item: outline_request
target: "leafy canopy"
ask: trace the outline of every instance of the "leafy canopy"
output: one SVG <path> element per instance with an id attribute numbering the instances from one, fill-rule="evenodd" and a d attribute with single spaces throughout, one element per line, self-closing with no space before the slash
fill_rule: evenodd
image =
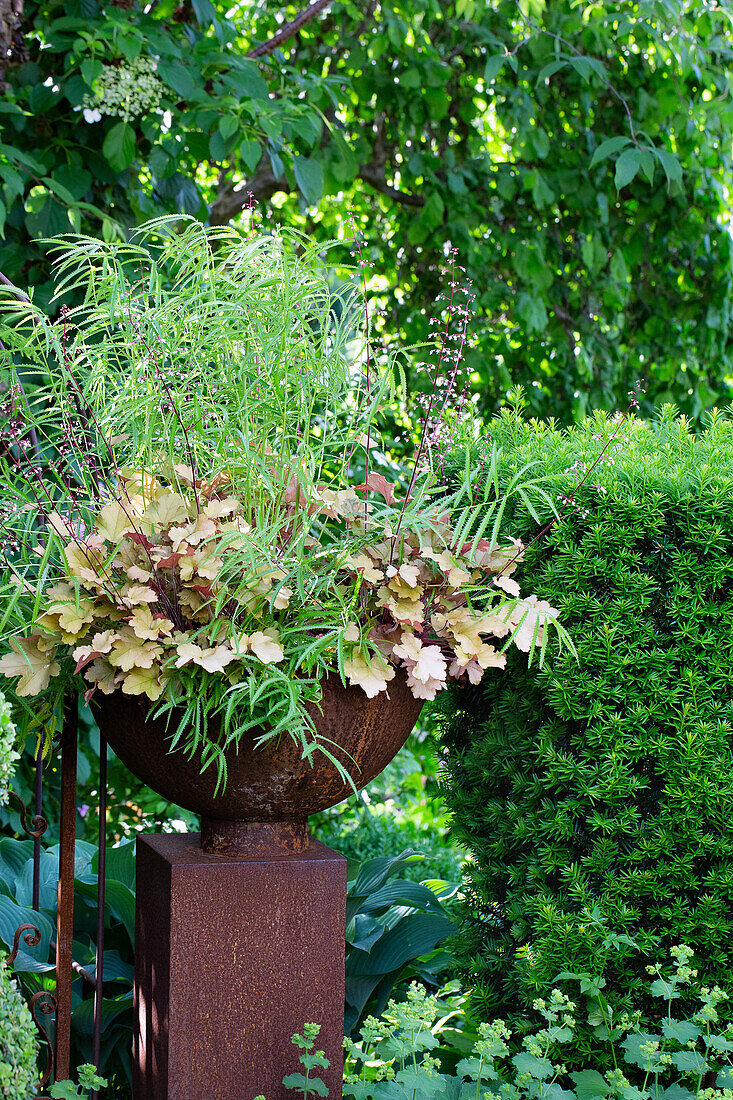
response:
<path id="1" fill-rule="evenodd" d="M 25 4 L 19 43 L 4 69 L 8 88 L 1 118 L 4 243 L 0 249 L 0 269 L 46 304 L 52 292 L 47 254 L 34 239 L 75 229 L 115 238 L 151 216 L 176 211 L 224 225 L 255 200 L 271 220 L 304 226 L 324 241 L 341 234 L 345 207 L 352 207 L 384 294 L 384 332 L 411 345 L 426 337 L 430 306 L 443 286 L 443 250 L 455 247 L 477 292 L 471 381 L 481 409 L 491 413 L 514 384 L 525 385 L 533 412 L 580 419 L 588 409 L 622 407 L 637 378 L 648 379 L 646 410 L 669 399 L 694 418 L 729 399 L 731 270 L 727 179 L 731 170 L 731 4 L 680 0 L 617 0 L 613 4 L 550 0 L 335 2 L 276 50 L 258 59 L 246 56 L 297 10 L 279 0 L 230 7 L 222 2 L 99 4 L 94 0 Z"/>

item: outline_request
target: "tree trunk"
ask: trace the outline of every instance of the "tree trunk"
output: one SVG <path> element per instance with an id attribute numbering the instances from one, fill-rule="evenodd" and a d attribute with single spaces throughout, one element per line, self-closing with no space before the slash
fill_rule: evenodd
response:
<path id="1" fill-rule="evenodd" d="M 7 66 L 12 60 L 17 60 L 22 51 L 22 33 L 21 26 L 23 14 L 23 0 L 0 0 L 0 88 L 5 87 L 5 74 Z"/>

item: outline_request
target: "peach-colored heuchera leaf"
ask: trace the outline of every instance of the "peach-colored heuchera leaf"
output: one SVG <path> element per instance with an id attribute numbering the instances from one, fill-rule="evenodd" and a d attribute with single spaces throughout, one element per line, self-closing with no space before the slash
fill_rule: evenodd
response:
<path id="1" fill-rule="evenodd" d="M 493 581 L 494 585 L 500 588 L 513 597 L 518 598 L 520 595 L 520 588 L 518 583 L 507 575 L 500 575 L 495 577 Z"/>
<path id="2" fill-rule="evenodd" d="M 517 603 L 516 607 L 508 614 L 507 622 L 511 628 L 517 628 L 512 640 L 517 647 L 523 652 L 529 652 L 533 644 L 541 645 L 544 641 L 545 632 L 547 623 L 558 616 L 559 612 L 546 601 L 539 601 L 537 595 L 530 595 Z"/>
<path id="3" fill-rule="evenodd" d="M 162 648 L 158 645 L 149 641 L 141 641 L 130 627 L 121 627 L 118 638 L 115 642 L 108 656 L 109 663 L 126 673 L 134 667 L 150 668 L 157 659 L 163 652 Z"/>
<path id="4" fill-rule="evenodd" d="M 118 686 L 121 677 L 112 667 L 109 662 L 103 659 L 95 659 L 84 671 L 84 678 L 94 685 L 94 689 L 98 689 L 104 694 L 112 694 Z"/>
<path id="5" fill-rule="evenodd" d="M 37 644 L 38 640 L 36 636 L 21 639 L 10 639 L 11 652 L 0 658 L 0 671 L 7 677 L 21 677 L 15 689 L 18 696 L 34 696 L 45 690 L 51 678 L 59 674 L 60 666 L 53 660 L 54 650 L 44 651 Z"/>
<path id="6" fill-rule="evenodd" d="M 118 502 L 114 501 L 104 507 L 99 516 L 96 527 L 99 535 L 115 546 L 128 531 L 136 529 L 136 518 L 128 504 L 126 508 Z"/>
<path id="7" fill-rule="evenodd" d="M 156 701 L 162 693 L 164 685 L 161 681 L 158 668 L 134 667 L 121 682 L 122 693 L 132 695 L 140 695 L 144 694 L 152 701 Z"/>
<path id="8" fill-rule="evenodd" d="M 217 519 L 237 512 L 240 506 L 238 501 L 232 497 L 228 497 L 224 499 L 215 499 L 208 502 L 204 508 L 204 514 L 211 519 Z"/>
<path id="9" fill-rule="evenodd" d="M 174 524 L 179 524 L 189 518 L 189 506 L 181 495 L 176 492 L 166 492 L 148 506 L 144 512 L 143 519 L 151 528 L 162 529 L 167 528 Z"/>
<path id="10" fill-rule="evenodd" d="M 276 628 L 269 628 L 264 631 L 258 631 L 249 636 L 249 646 L 253 653 L 265 664 L 276 663 L 283 660 L 285 656 L 284 651 L 280 643 L 280 634 Z"/>
<path id="11" fill-rule="evenodd" d="M 379 692 L 386 690 L 388 681 L 393 680 L 395 673 L 394 668 L 387 664 L 378 666 L 376 657 L 373 664 L 366 660 L 363 654 L 357 651 L 351 657 L 344 659 L 344 672 L 351 685 L 360 686 L 369 698 L 375 697 Z"/>
<path id="12" fill-rule="evenodd" d="M 376 568 L 371 558 L 367 553 L 360 552 L 345 559 L 344 563 L 346 567 L 355 571 L 361 571 L 365 580 L 372 583 L 381 581 L 385 578 L 383 571 Z"/>
<path id="13" fill-rule="evenodd" d="M 355 491 L 361 491 L 370 490 L 375 491 L 382 495 L 388 505 L 395 502 L 395 485 L 391 483 L 382 475 L 374 472 L 370 472 L 365 483 L 355 487 Z"/>
<path id="14" fill-rule="evenodd" d="M 136 636 L 141 639 L 156 641 L 161 634 L 167 636 L 171 634 L 174 624 L 168 619 L 162 616 L 154 616 L 149 607 L 146 605 L 141 607 L 136 607 L 134 612 L 128 621 Z"/>

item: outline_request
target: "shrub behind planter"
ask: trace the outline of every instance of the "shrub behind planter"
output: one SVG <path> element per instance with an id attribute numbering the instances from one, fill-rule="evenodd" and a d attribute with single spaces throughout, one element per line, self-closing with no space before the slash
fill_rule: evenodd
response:
<path id="1" fill-rule="evenodd" d="M 475 990 L 480 1019 L 520 1014 L 565 971 L 597 971 L 596 949 L 608 929 L 633 936 L 652 955 L 650 960 L 622 943 L 606 969 L 611 989 L 640 994 L 649 979 L 644 966 L 678 943 L 690 944 L 710 980 L 729 981 L 733 955 L 733 424 L 722 417 L 696 439 L 670 412 L 656 423 L 631 422 L 622 432 L 562 520 L 527 555 L 519 580 L 559 609 L 578 651 L 528 669 L 526 656 L 508 652 L 508 672 L 445 692 L 446 797 L 455 815 L 454 834 L 474 852 L 458 957 Z M 599 453 L 613 426 L 605 417 L 564 432 L 508 414 L 492 425 L 491 437 L 502 446 L 501 480 L 529 461 L 540 460 L 536 471 L 554 474 L 553 495 L 566 496 Z M 520 506 L 509 507 L 507 529 L 529 541 L 538 525 Z M 605 931 L 581 914 L 594 908 L 609 922 Z"/>

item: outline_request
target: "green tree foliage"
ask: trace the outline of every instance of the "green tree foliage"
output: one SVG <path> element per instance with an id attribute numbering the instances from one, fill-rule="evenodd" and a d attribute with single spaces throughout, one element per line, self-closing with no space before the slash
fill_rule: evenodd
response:
<path id="1" fill-rule="evenodd" d="M 445 694 L 446 794 L 457 838 L 473 851 L 460 954 L 463 971 L 476 986 L 476 1009 L 481 1019 L 531 1012 L 533 1000 L 550 988 L 560 971 L 596 973 L 604 926 L 634 939 L 653 958 L 684 942 L 703 960 L 710 982 L 724 983 L 733 962 L 733 781 L 732 562 L 733 422 L 720 416 L 698 437 L 668 410 L 658 422 L 629 421 L 591 469 L 615 425 L 600 415 L 567 433 L 524 422 L 511 413 L 491 425 L 492 437 L 504 447 L 503 478 L 528 461 L 540 461 L 553 476 L 553 492 L 565 499 L 584 475 L 587 480 L 558 523 L 526 553 L 522 580 L 556 607 L 577 648 L 578 661 L 566 653 L 537 670 L 509 653 L 506 673 Z M 608 990 L 633 1000 L 646 984 L 645 958 L 621 940 L 607 962 Z M 518 507 L 507 518 L 509 529 L 528 541 L 538 525 Z M 577 1054 L 579 1058 L 594 1048 L 590 1031 Z"/>
<path id="2" fill-rule="evenodd" d="M 481 408 L 492 412 L 513 383 L 525 384 L 533 411 L 570 420 L 590 408 L 621 406 L 636 377 L 648 378 L 647 407 L 671 398 L 692 417 L 730 398 L 726 381 L 733 345 L 729 331 L 731 272 L 728 202 L 733 117 L 730 93 L 731 0 L 618 0 L 611 4 L 560 0 L 333 0 L 276 49 L 264 45 L 298 9 L 280 0 L 231 6 L 222 0 L 171 1 L 28 0 L 16 48 L 5 68 L 6 98 L 0 114 L 5 245 L 0 248 L 0 269 L 23 286 L 35 284 L 40 301 L 49 293 L 47 256 L 32 239 L 75 229 L 113 235 L 157 213 L 182 211 L 219 224 L 241 215 L 253 196 L 268 220 L 299 222 L 325 237 L 348 234 L 348 208 L 365 234 L 385 301 L 384 331 L 412 342 L 426 338 L 432 301 L 445 289 L 444 254 L 454 247 L 476 293 L 475 339 L 470 364 Z"/>

